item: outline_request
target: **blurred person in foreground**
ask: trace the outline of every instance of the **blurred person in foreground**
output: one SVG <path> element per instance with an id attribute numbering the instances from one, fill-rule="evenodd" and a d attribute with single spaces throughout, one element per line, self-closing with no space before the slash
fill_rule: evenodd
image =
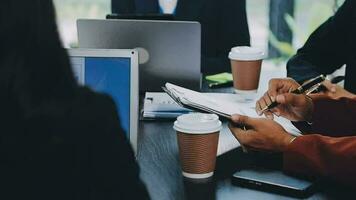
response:
<path id="1" fill-rule="evenodd" d="M 246 147 L 257 151 L 279 152 L 283 153 L 283 167 L 284 171 L 296 174 L 317 177 L 321 177 L 356 188 L 356 149 L 356 96 L 333 99 L 325 95 L 316 95 L 308 96 L 303 94 L 299 95 L 293 94 L 288 92 L 299 87 L 298 83 L 292 79 L 272 79 L 269 84 L 269 89 L 261 99 L 256 104 L 256 109 L 259 115 L 265 114 L 268 119 L 258 119 L 237 115 L 233 116 L 230 126 L 231 131 L 240 143 Z M 272 120 L 276 116 L 281 116 L 290 120 L 301 130 L 303 135 L 296 137 L 288 133 L 279 124 Z M 279 105 L 270 111 L 261 114 L 261 110 L 273 101 L 277 101 Z M 245 125 L 248 129 L 244 130 L 235 125 Z"/>
<path id="2" fill-rule="evenodd" d="M 332 73 L 346 64 L 345 83 L 345 89 L 336 84 L 333 84 L 329 81 L 325 81 L 324 84 L 328 90 L 324 93 L 332 98 L 347 97 L 352 97 L 356 92 L 356 9 L 356 0 L 346 0 L 336 13 L 326 21 L 312 33 L 303 47 L 298 50 L 297 54 L 290 59 L 287 64 L 287 76 L 292 78 L 301 84 L 305 81 L 321 74 L 327 75 Z"/>
<path id="3" fill-rule="evenodd" d="M 124 136 L 113 100 L 108 96 L 96 93 L 87 88 L 78 85 L 72 72 L 68 56 L 60 41 L 55 20 L 55 14 L 52 0 L 0 0 L 0 38 L 1 42 L 0 51 L 0 122 L 0 178 L 1 185 L 0 199 L 148 199 L 148 193 L 139 178 L 139 169 L 128 141 Z"/>

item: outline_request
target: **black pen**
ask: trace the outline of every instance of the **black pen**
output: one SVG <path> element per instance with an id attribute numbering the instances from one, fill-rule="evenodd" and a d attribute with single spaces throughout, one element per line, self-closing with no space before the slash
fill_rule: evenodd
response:
<path id="1" fill-rule="evenodd" d="M 291 92 L 291 93 L 298 94 L 302 94 L 306 91 L 320 84 L 321 84 L 321 82 L 325 81 L 325 77 L 324 75 L 320 75 L 320 76 L 314 78 L 306 82 L 302 85 L 296 89 L 292 91 Z M 279 105 L 280 104 L 275 101 L 273 102 L 261 110 L 261 114 L 262 113 L 275 107 Z"/>
<path id="2" fill-rule="evenodd" d="M 331 78 L 331 83 L 334 84 L 336 84 L 340 82 L 345 80 L 345 76 L 338 76 L 334 77 L 332 80 Z"/>
<path id="3" fill-rule="evenodd" d="M 337 76 L 333 78 L 329 81 L 333 84 L 337 84 L 340 83 L 340 82 L 345 80 L 345 76 Z M 328 90 L 326 86 L 322 84 L 313 92 L 327 92 Z"/>

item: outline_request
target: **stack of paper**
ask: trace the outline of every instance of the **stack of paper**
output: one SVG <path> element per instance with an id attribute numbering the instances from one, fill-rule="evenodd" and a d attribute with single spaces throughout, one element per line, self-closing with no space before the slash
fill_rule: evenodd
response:
<path id="1" fill-rule="evenodd" d="M 151 92 L 147 92 L 145 95 L 144 103 L 143 116 L 145 118 L 175 118 L 183 114 L 185 114 L 191 112 L 191 110 L 184 108 L 180 106 L 170 97 L 165 93 Z"/>

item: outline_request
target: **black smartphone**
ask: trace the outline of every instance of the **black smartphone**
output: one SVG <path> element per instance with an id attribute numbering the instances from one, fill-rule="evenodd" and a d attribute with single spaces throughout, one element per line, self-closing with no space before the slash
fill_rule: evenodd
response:
<path id="1" fill-rule="evenodd" d="M 276 193 L 284 195 L 296 197 L 301 198 L 305 198 L 309 196 L 314 193 L 316 189 L 315 184 L 316 180 L 307 180 L 284 174 L 282 171 L 268 169 L 258 168 L 254 168 L 252 169 L 244 169 L 237 172 L 233 174 L 232 179 L 232 183 L 240 186 L 259 190 Z"/>

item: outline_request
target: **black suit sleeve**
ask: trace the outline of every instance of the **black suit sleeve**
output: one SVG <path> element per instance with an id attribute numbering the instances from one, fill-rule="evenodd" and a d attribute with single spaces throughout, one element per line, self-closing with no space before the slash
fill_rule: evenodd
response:
<path id="1" fill-rule="evenodd" d="M 100 96 L 97 106 L 93 111 L 96 113 L 96 118 L 98 118 L 98 122 L 93 122 L 93 124 L 97 123 L 97 128 L 101 131 L 91 136 L 91 153 L 90 166 L 92 166 L 92 172 L 93 190 L 91 196 L 95 199 L 149 199 L 149 197 L 145 187 L 139 177 L 139 168 L 134 158 L 134 154 L 129 142 L 124 135 L 124 132 L 120 126 L 120 123 L 115 104 L 108 96 Z"/>
<path id="2" fill-rule="evenodd" d="M 216 28 L 217 32 L 215 41 L 204 41 L 202 42 L 212 43 L 216 45 L 216 49 L 214 57 L 204 52 L 204 51 L 209 52 L 209 49 L 204 49 L 204 45 L 203 43 L 202 56 L 202 70 L 204 74 L 213 74 L 223 72 L 231 72 L 230 61 L 228 58 L 228 54 L 233 46 L 250 46 L 250 39 L 249 30 L 247 22 L 246 9 L 246 5 L 245 0 L 219 0 L 216 4 L 215 10 L 211 10 L 211 15 L 218 15 L 217 27 L 207 27 L 207 29 L 212 29 Z M 208 48 L 215 45 L 207 45 Z M 205 31 L 212 31 L 210 30 L 202 30 Z"/>
<path id="3" fill-rule="evenodd" d="M 348 29 L 351 25 L 354 14 L 353 12 L 355 4 L 353 0 L 347 0 L 339 9 L 334 16 L 330 18 L 325 22 L 315 31 L 312 34 L 302 48 L 298 50 L 297 54 L 291 58 L 287 64 L 287 76 L 291 77 L 300 82 L 301 82 L 321 74 L 328 74 L 332 73 L 346 63 L 350 56 L 352 44 L 348 41 L 354 41 Z"/>

